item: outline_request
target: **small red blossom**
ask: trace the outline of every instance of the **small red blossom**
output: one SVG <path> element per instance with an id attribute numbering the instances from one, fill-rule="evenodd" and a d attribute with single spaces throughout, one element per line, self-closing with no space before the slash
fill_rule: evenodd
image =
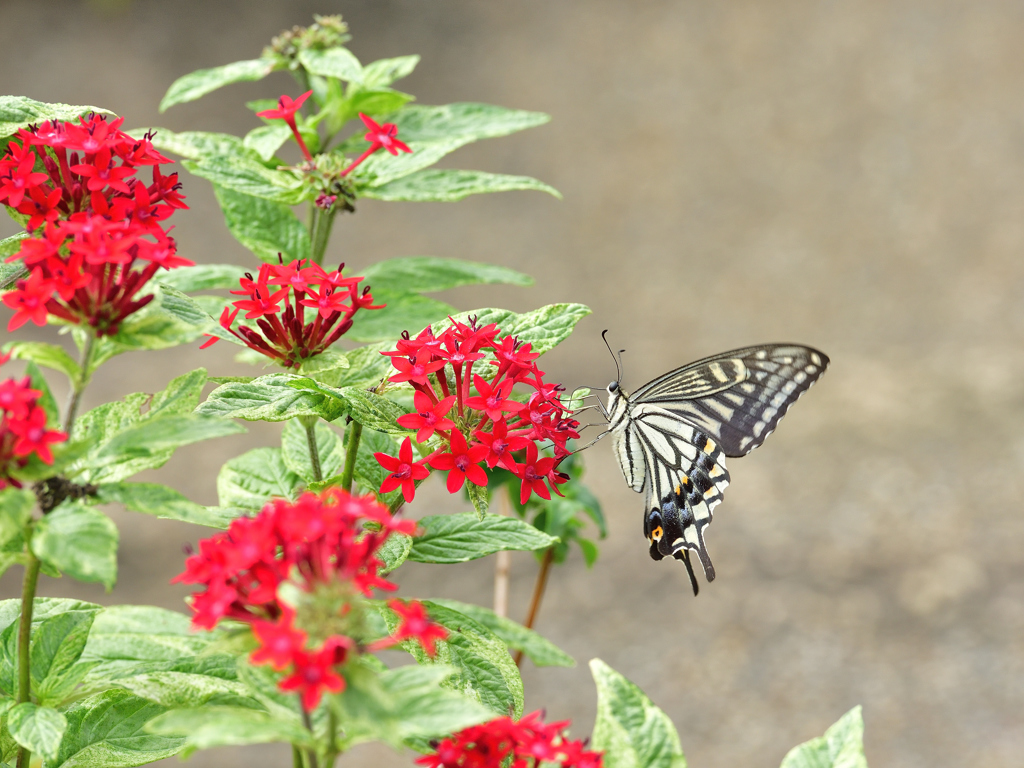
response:
<path id="1" fill-rule="evenodd" d="M 370 646 L 371 651 L 386 648 L 410 638 L 416 639 L 428 656 L 432 657 L 436 656 L 436 641 L 448 639 L 448 632 L 444 627 L 432 621 L 428 616 L 425 609 L 421 603 L 415 600 L 407 602 L 396 599 L 388 600 L 388 607 L 400 617 L 400 622 L 395 632 L 390 637 L 377 641 Z"/>
<path id="2" fill-rule="evenodd" d="M 313 92 L 311 89 L 294 100 L 286 94 L 279 97 L 277 109 L 266 110 L 256 113 L 258 117 L 262 117 L 266 119 L 282 119 L 287 123 L 306 160 L 312 160 L 312 156 L 309 151 L 297 127 L 295 115 L 304 103 Z"/>
<path id="3" fill-rule="evenodd" d="M 367 115 L 359 113 L 360 118 L 369 130 L 365 136 L 365 140 L 370 142 L 370 147 L 366 150 L 342 172 L 341 176 L 346 176 L 372 154 L 382 148 L 386 149 L 391 155 L 397 155 L 399 151 L 412 154 L 412 149 L 406 144 L 397 138 L 397 126 L 391 123 L 380 125 Z"/>
<path id="4" fill-rule="evenodd" d="M 537 493 L 542 499 L 550 499 L 550 494 L 546 485 L 545 481 L 556 464 L 556 459 L 548 457 L 538 458 L 538 452 L 535 444 L 531 442 L 526 446 L 526 459 L 517 474 L 522 479 L 520 499 L 520 504 L 525 504 L 533 492 Z"/>
<path id="5" fill-rule="evenodd" d="M 397 458 L 381 452 L 374 453 L 374 456 L 380 465 L 390 473 L 383 481 L 380 490 L 381 494 L 388 493 L 401 486 L 403 497 L 406 502 L 412 502 L 415 492 L 415 482 L 424 479 L 430 475 L 424 461 L 414 461 L 411 440 L 406 437 L 399 450 L 399 454 Z"/>
<path id="6" fill-rule="evenodd" d="M 459 430 L 453 430 L 450 439 L 450 451 L 435 453 L 427 461 L 434 469 L 448 471 L 447 488 L 451 494 L 460 490 L 467 479 L 478 486 L 487 486 L 487 474 L 479 465 L 488 454 L 488 447 L 478 444 L 470 448 L 465 437 Z"/>
<path id="7" fill-rule="evenodd" d="M 430 396 L 418 390 L 414 394 L 414 405 L 417 413 L 407 414 L 398 418 L 397 423 L 407 429 L 417 429 L 416 441 L 423 444 L 438 430 L 449 430 L 455 427 L 454 422 L 445 417 L 455 404 L 457 398 L 453 395 L 442 399 L 436 403 L 431 400 Z"/>
<path id="8" fill-rule="evenodd" d="M 8 325 L 8 331 L 13 331 L 29 321 L 41 327 L 46 324 L 48 315 L 47 304 L 56 288 L 54 282 L 46 277 L 44 271 L 39 268 L 34 268 L 30 274 L 29 278 L 17 281 L 15 289 L 4 294 L 3 300 L 6 305 L 16 311 Z"/>
<path id="9" fill-rule="evenodd" d="M 297 651 L 292 656 L 293 672 L 279 683 L 279 688 L 284 691 L 294 691 L 299 692 L 303 708 L 308 712 L 316 708 L 325 692 L 339 693 L 345 689 L 346 685 L 344 678 L 333 669 L 344 663 L 350 644 L 346 638 L 334 636 L 327 640 L 321 648 L 315 652 Z"/>

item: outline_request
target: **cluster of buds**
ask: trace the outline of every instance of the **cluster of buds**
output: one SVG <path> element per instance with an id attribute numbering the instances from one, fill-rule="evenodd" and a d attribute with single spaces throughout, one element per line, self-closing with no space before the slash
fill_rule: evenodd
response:
<path id="1" fill-rule="evenodd" d="M 415 764 L 436 768 L 488 768 L 509 765 L 513 768 L 535 768 L 543 764 L 557 764 L 563 768 L 602 768 L 602 753 L 587 750 L 585 741 L 569 740 L 565 732 L 569 721 L 544 724 L 542 712 L 536 711 L 516 722 L 506 716 L 468 728 L 436 744 L 435 751 L 417 759 Z"/>
<path id="2" fill-rule="evenodd" d="M 395 590 L 395 585 L 377 574 L 383 563 L 376 555 L 391 533 L 414 534 L 415 522 L 396 519 L 370 496 L 358 498 L 336 488 L 319 494 L 305 493 L 297 501 L 273 500 L 256 517 L 235 519 L 227 531 L 200 542 L 198 552 L 187 559 L 185 571 L 172 581 L 203 585 L 205 590 L 192 595 L 193 626 L 211 630 L 222 618 L 250 623 L 258 646 L 249 659 L 255 664 L 269 664 L 277 670 L 290 672 L 280 683 L 281 690 L 298 691 L 307 710 L 315 709 L 325 691 L 340 692 L 346 685 L 339 669 L 352 653 L 386 647 L 407 638 L 415 638 L 432 655 L 435 641 L 447 636 L 444 630 L 427 619 L 420 603 L 389 602 L 402 619 L 395 634 L 363 647 L 362 598 L 369 597 L 373 590 Z M 293 606 L 281 600 L 280 593 L 290 587 L 300 596 Z"/>
<path id="3" fill-rule="evenodd" d="M 414 413 L 399 417 L 398 425 L 417 430 L 416 441 L 422 444 L 436 435 L 442 444 L 423 460 L 413 461 L 411 441 L 406 438 L 397 458 L 381 453 L 374 454 L 381 466 L 389 472 L 382 485 L 382 494 L 400 487 L 407 502 L 413 500 L 416 481 L 427 477 L 430 468 L 447 472 L 447 489 L 454 494 L 467 482 L 484 487 L 489 480 L 483 466 L 504 468 L 521 479 L 521 502 L 525 504 L 533 493 L 545 499 L 569 478 L 556 470 L 560 460 L 569 454 L 566 441 L 578 438 L 578 425 L 560 399 L 561 386 L 545 383 L 529 343 L 520 343 L 510 335 L 503 336 L 495 323 L 479 327 L 472 318 L 468 325 L 452 320 L 450 326 L 436 337 L 429 326 L 414 339 L 405 334 L 393 352 L 385 352 L 398 372 L 388 380 L 395 383 L 408 382 L 414 389 Z M 511 398 L 516 383 L 534 390 L 523 402 Z M 555 456 L 540 456 L 541 444 L 550 442 Z"/>
<path id="4" fill-rule="evenodd" d="M 220 325 L 252 349 L 275 360 L 285 367 L 297 367 L 304 361 L 324 351 L 350 329 L 355 313 L 361 309 L 380 309 L 385 305 L 374 305 L 369 286 L 360 291 L 358 287 L 363 277 L 343 277 L 344 263 L 331 273 L 309 260 L 297 261 L 286 264 L 263 264 L 256 279 L 248 272 L 240 281 L 241 289 L 230 293 L 249 297 L 232 303 L 235 309 L 224 308 L 220 320 Z M 236 330 L 232 326 L 239 312 L 244 310 L 246 319 L 255 320 L 259 330 L 240 325 Z M 212 335 L 201 347 L 207 347 L 218 341 L 218 337 Z M 313 318 L 306 323 L 307 307 Z"/>
<path id="5" fill-rule="evenodd" d="M 138 141 L 119 130 L 123 117 L 109 122 L 104 116 L 94 114 L 75 123 L 48 121 L 37 127 L 19 131 L 0 160 L 0 201 L 28 218 L 27 231 L 37 236 L 23 239 L 20 250 L 7 261 L 21 260 L 31 273 L 4 296 L 4 303 L 15 311 L 7 330 L 14 330 L 29 321 L 42 326 L 50 314 L 74 324 L 91 326 L 97 335 L 114 335 L 125 318 L 147 305 L 154 296 L 139 293 L 158 270 L 194 264 L 176 255 L 176 244 L 162 224 L 177 209 L 185 207 L 176 174 L 162 176 L 159 165 L 172 162 L 155 150 L 148 135 Z M 152 183 L 148 185 L 135 176 L 144 165 L 152 167 Z"/>
<path id="6" fill-rule="evenodd" d="M 0 490 L 10 487 L 21 487 L 20 483 L 10 475 L 13 471 L 25 465 L 33 454 L 46 464 L 53 464 L 53 457 L 50 444 L 67 440 L 65 432 L 47 429 L 47 411 L 37 402 L 43 393 L 31 388 L 30 378 L 26 377 L 20 381 L 10 378 L 0 382 Z M 10 355 L 0 355 L 0 366 L 10 360 Z"/>

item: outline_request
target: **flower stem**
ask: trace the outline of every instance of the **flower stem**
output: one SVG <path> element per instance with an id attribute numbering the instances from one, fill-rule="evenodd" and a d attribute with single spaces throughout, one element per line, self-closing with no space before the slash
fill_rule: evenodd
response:
<path id="1" fill-rule="evenodd" d="M 496 553 L 494 580 L 494 613 L 501 617 L 507 617 L 508 611 L 509 584 L 511 561 L 511 553 L 507 550 L 503 550 Z M 499 490 L 500 504 L 500 514 L 507 516 L 509 504 L 507 494 Z"/>
<path id="2" fill-rule="evenodd" d="M 353 420 L 349 426 L 347 434 L 348 439 L 346 449 L 345 463 L 341 480 L 341 487 L 345 492 L 350 492 L 353 479 L 355 464 L 361 435 L 362 427 L 361 423 Z"/>
<path id="3" fill-rule="evenodd" d="M 323 478 L 318 446 L 316 436 L 316 425 L 319 418 L 314 415 L 298 416 L 300 422 L 305 428 L 309 454 L 313 472 L 315 482 L 322 482 Z"/>
<path id="4" fill-rule="evenodd" d="M 324 759 L 323 768 L 333 768 L 339 753 L 336 745 L 337 737 L 337 728 L 338 726 L 336 714 L 333 708 L 329 708 L 328 713 L 328 731 L 329 745 Z"/>
<path id="5" fill-rule="evenodd" d="M 79 368 L 79 376 L 71 382 L 72 386 L 69 396 L 63 427 L 63 431 L 69 434 L 77 414 L 81 396 L 91 376 L 90 365 L 95 342 L 95 334 L 89 333 L 84 347 L 80 355 Z"/>
<path id="6" fill-rule="evenodd" d="M 540 567 L 527 617 L 524 623 L 525 628 L 532 629 L 544 592 L 551 565 L 553 561 L 554 553 L 554 547 L 546 549 Z M 523 651 L 519 650 L 516 654 L 514 658 L 517 667 L 522 663 Z"/>
<path id="7" fill-rule="evenodd" d="M 306 710 L 300 696 L 300 706 L 303 722 L 306 728 L 315 739 L 315 735 L 310 715 Z M 306 750 L 306 760 L 309 768 L 318 768 L 318 763 L 315 750 L 311 748 Z"/>
<path id="8" fill-rule="evenodd" d="M 331 232 L 336 211 L 334 206 L 325 211 L 311 204 L 313 209 L 311 217 L 311 260 L 318 265 L 322 263 Z"/>
<path id="9" fill-rule="evenodd" d="M 27 561 L 23 580 L 21 612 L 18 636 L 18 688 L 17 703 L 25 703 L 31 701 L 30 652 L 31 628 L 35 596 L 40 568 L 40 562 L 31 551 L 30 542 L 26 542 Z M 23 747 L 18 750 L 17 768 L 28 768 L 32 753 Z"/>

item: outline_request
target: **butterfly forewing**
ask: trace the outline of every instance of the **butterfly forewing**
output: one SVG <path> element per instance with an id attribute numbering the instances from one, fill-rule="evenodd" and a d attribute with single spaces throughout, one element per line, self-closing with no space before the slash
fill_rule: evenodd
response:
<path id="1" fill-rule="evenodd" d="M 797 345 L 780 344 L 745 348 L 706 358 L 666 374 L 644 386 L 628 399 L 631 406 L 652 402 L 716 437 L 728 457 L 743 456 L 762 444 L 791 406 L 822 374 L 828 366 L 828 357 L 815 349 Z"/>

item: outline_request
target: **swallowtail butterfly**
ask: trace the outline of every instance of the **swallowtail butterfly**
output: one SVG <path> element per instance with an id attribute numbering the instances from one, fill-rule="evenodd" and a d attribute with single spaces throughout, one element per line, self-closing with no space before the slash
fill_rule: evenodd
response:
<path id="1" fill-rule="evenodd" d="M 608 384 L 608 405 L 601 404 L 615 452 L 627 483 L 635 492 L 647 491 L 643 533 L 650 543 L 650 556 L 657 561 L 670 556 L 685 563 L 695 596 L 699 588 L 689 556 L 695 553 L 709 582 L 716 576 L 704 542 L 704 532 L 730 480 L 725 457 L 742 457 L 761 445 L 792 405 L 825 372 L 830 359 L 820 351 L 796 344 L 770 344 L 743 348 L 708 357 L 663 374 L 630 395 L 621 389 L 618 379 Z"/>

